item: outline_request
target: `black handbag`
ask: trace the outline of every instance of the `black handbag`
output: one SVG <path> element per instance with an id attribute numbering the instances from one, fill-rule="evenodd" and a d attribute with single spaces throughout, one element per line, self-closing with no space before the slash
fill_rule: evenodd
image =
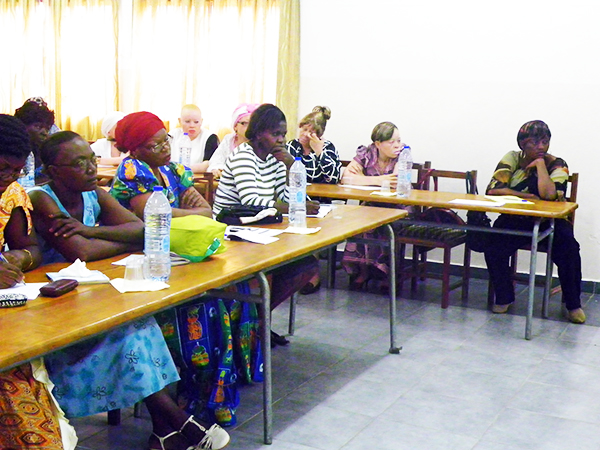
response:
<path id="1" fill-rule="evenodd" d="M 476 252 L 485 252 L 489 238 L 489 233 L 480 231 L 468 230 L 467 233 L 466 242 L 470 249 Z M 486 212 L 469 210 L 467 213 L 467 225 L 470 225 L 480 227 L 491 228 L 491 219 L 488 217 Z M 477 186 L 474 186 L 474 194 L 478 194 Z"/>
<path id="2" fill-rule="evenodd" d="M 216 217 L 216 221 L 231 225 L 251 225 L 281 223 L 283 220 L 283 216 L 276 208 L 257 205 L 235 205 L 235 206 L 224 208 L 220 211 Z"/>

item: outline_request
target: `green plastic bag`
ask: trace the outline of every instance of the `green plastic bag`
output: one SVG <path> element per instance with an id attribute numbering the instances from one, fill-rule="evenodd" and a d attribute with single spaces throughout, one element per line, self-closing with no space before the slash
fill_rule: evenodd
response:
<path id="1" fill-rule="evenodd" d="M 207 217 L 196 215 L 191 215 L 187 216 L 173 218 L 171 222 L 170 243 L 171 247 L 171 251 L 176 253 L 193 262 L 199 262 L 214 254 L 222 253 L 225 249 L 224 242 L 224 237 L 226 225 Z"/>

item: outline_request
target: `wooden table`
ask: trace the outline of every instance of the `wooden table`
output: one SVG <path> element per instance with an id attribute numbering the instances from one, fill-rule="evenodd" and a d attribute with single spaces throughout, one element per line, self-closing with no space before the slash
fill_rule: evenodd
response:
<path id="1" fill-rule="evenodd" d="M 7 369 L 107 331 L 135 319 L 152 314 L 196 298 L 209 290 L 223 287 L 253 277 L 258 278 L 261 288 L 261 295 L 255 299 L 260 305 L 264 319 L 262 334 L 264 354 L 264 397 L 265 443 L 271 443 L 272 436 L 270 325 L 270 294 L 265 272 L 286 263 L 337 244 L 352 236 L 395 221 L 405 216 L 407 212 L 386 208 L 370 208 L 367 214 L 365 206 L 340 206 L 323 219 L 307 218 L 308 227 L 322 226 L 322 230 L 312 235 L 280 234 L 280 240 L 263 248 L 257 244 L 227 241 L 227 251 L 201 263 L 173 267 L 169 289 L 156 292 L 145 292 L 121 294 L 108 284 L 84 285 L 61 297 L 54 299 L 40 297 L 21 308 L 0 309 L 0 329 L 3 335 L 0 350 L 0 369 Z M 100 270 L 112 279 L 124 276 L 124 267 L 110 264 L 124 256 L 90 263 L 88 268 Z M 62 263 L 44 266 L 26 274 L 26 282 L 48 281 L 45 274 L 69 265 Z M 391 346 L 395 348 L 395 300 L 390 305 L 390 332 Z M 287 228 L 287 219 L 284 223 L 268 226 L 275 228 Z"/>
<path id="2" fill-rule="evenodd" d="M 547 317 L 547 308 L 551 282 L 550 275 L 552 267 L 551 252 L 553 239 L 554 219 L 565 219 L 578 208 L 577 203 L 567 202 L 555 202 L 531 199 L 531 203 L 516 203 L 497 206 L 483 195 L 479 195 L 423 190 L 412 190 L 410 197 L 405 197 L 372 195 L 373 191 L 378 191 L 380 187 L 375 187 L 371 190 L 367 190 L 328 184 L 312 184 L 306 187 L 309 196 L 339 199 L 352 199 L 374 203 L 387 203 L 425 207 L 436 207 L 465 210 L 480 211 L 534 217 L 535 223 L 532 232 L 469 226 L 457 226 L 446 224 L 442 226 L 470 230 L 526 236 L 531 237 L 530 269 L 529 276 L 528 303 L 525 332 L 525 339 L 531 339 L 531 331 L 533 312 L 534 293 L 538 246 L 539 242 L 548 237 L 548 248 L 547 253 L 543 316 Z M 456 199 L 463 200 L 471 200 L 488 201 L 490 206 L 470 205 L 451 202 Z M 540 225 L 543 220 L 550 220 L 550 226 L 547 230 L 540 232 Z M 429 222 L 428 226 L 436 226 Z"/>

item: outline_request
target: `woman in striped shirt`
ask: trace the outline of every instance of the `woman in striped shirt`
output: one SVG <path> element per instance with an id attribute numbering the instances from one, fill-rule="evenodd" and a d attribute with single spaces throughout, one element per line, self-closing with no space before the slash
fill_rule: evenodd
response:
<path id="1" fill-rule="evenodd" d="M 282 213 L 288 213 L 288 195 L 286 187 L 287 174 L 295 158 L 287 152 L 285 147 L 287 128 L 285 115 L 276 105 L 263 104 L 252 113 L 246 134 L 249 141 L 239 146 L 237 151 L 228 158 L 219 183 L 215 197 L 213 212 L 216 216 L 223 208 L 239 205 L 257 205 L 275 208 Z M 272 289 L 271 310 L 308 283 L 318 272 L 318 260 L 311 256 L 272 270 Z M 307 214 L 317 214 L 319 206 L 317 202 L 307 201 Z M 273 342 L 282 345 L 287 344 L 287 339 L 272 333 Z"/>

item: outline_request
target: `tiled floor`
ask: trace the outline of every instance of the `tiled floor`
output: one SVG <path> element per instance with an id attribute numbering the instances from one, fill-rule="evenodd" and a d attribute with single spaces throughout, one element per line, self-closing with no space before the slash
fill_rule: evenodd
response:
<path id="1" fill-rule="evenodd" d="M 584 305 L 589 319 L 586 325 L 571 325 L 561 317 L 559 297 L 552 297 L 551 320 L 540 320 L 538 304 L 531 342 L 524 340 L 525 289 L 521 288 L 516 307 L 512 314 L 498 316 L 486 311 L 487 282 L 472 280 L 469 305 L 461 305 L 459 292 L 452 293 L 452 306 L 444 311 L 439 306 L 439 283 L 433 279 L 421 284 L 417 293 L 402 292 L 398 307 L 398 341 L 404 347 L 399 355 L 389 354 L 388 313 L 386 297 L 374 293 L 362 294 L 343 289 L 346 278 L 340 275 L 337 289 L 321 289 L 318 293 L 300 298 L 296 330 L 289 346 L 273 350 L 274 386 L 274 440 L 271 446 L 262 445 L 262 385 L 242 388 L 237 427 L 231 429 L 230 450 L 372 450 L 427 450 L 448 449 L 507 450 L 600 449 L 600 296 L 584 295 Z M 109 427 L 103 415 L 74 420 L 80 439 L 79 449 L 126 450 L 145 449 L 150 426 L 147 414 L 138 420 L 127 410 L 121 426 Z M 285 303 L 273 313 L 273 329 L 283 333 L 287 328 L 287 309 Z"/>

